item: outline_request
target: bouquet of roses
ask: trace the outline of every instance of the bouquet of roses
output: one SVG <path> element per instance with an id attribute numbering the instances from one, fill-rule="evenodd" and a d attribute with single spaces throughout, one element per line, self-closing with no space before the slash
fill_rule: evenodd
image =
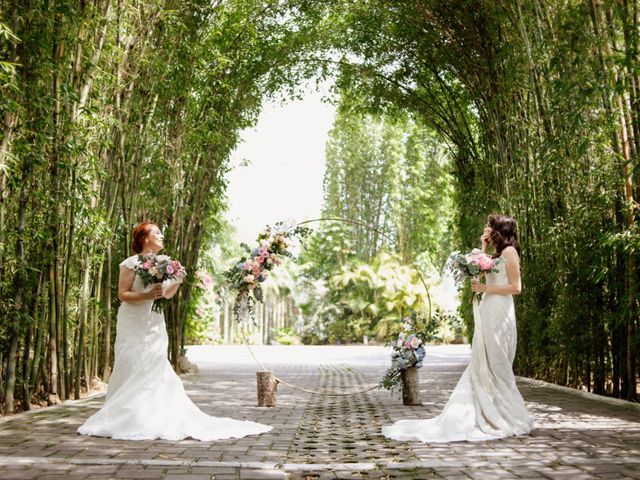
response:
<path id="1" fill-rule="evenodd" d="M 447 264 L 447 268 L 450 269 L 457 284 L 460 288 L 467 277 L 477 278 L 482 274 L 493 272 L 494 273 L 498 271 L 497 266 L 497 259 L 494 258 L 478 249 L 474 249 L 469 254 L 463 254 L 456 252 L 452 253 Z M 482 292 L 477 294 L 478 301 L 482 298 Z"/>
<path id="2" fill-rule="evenodd" d="M 139 255 L 139 261 L 135 269 L 135 273 L 140 277 L 144 287 L 152 284 L 161 283 L 168 281 L 168 284 L 181 282 L 186 275 L 186 271 L 179 261 L 173 260 L 169 257 L 165 255 L 159 255 L 149 254 L 147 255 Z M 166 300 L 165 298 L 155 299 L 151 311 L 158 312 L 162 311 Z"/>

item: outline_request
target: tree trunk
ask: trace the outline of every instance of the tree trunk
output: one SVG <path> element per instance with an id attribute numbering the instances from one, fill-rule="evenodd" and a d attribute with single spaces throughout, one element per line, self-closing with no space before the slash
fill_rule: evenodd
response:
<path id="1" fill-rule="evenodd" d="M 106 269 L 104 293 L 105 297 L 105 310 L 103 344 L 103 356 L 102 360 L 103 370 L 102 374 L 104 382 L 108 382 L 111 371 L 110 364 L 111 342 L 111 301 L 111 249 L 111 245 L 108 245 L 106 255 Z"/>
<path id="2" fill-rule="evenodd" d="M 28 192 L 27 193 L 31 168 L 31 160 L 28 156 L 23 159 L 22 173 L 18 212 L 16 236 L 16 252 L 18 267 L 13 282 L 14 299 L 15 303 L 14 318 L 9 329 L 11 333 L 5 387 L 5 413 L 14 413 L 14 394 L 15 388 L 18 344 L 22 328 L 24 312 L 24 298 L 27 280 L 24 238 Z"/>
<path id="3" fill-rule="evenodd" d="M 277 400 L 277 386 L 278 382 L 272 372 L 268 371 L 260 371 L 256 373 L 257 377 L 257 385 L 258 407 L 272 407 L 276 406 Z"/>
<path id="4" fill-rule="evenodd" d="M 11 336 L 7 358 L 6 378 L 4 392 L 5 397 L 4 400 L 4 408 L 5 414 L 10 414 L 14 412 L 14 393 L 16 376 L 17 354 L 19 336 L 17 331 L 14 328 Z"/>
<path id="5" fill-rule="evenodd" d="M 86 320 L 88 308 L 87 308 L 89 288 L 90 269 L 88 263 L 88 258 L 89 252 L 85 252 L 85 256 L 82 263 L 83 267 L 83 283 L 78 316 L 78 342 L 76 352 L 76 359 L 74 381 L 74 395 L 75 399 L 80 399 L 80 390 L 82 366 L 86 352 L 85 339 L 84 341 Z"/>
<path id="6" fill-rule="evenodd" d="M 49 286 L 50 290 L 49 299 L 49 359 L 50 363 L 49 374 L 49 403 L 59 403 L 58 392 L 59 383 L 58 366 L 57 330 L 57 326 L 56 287 L 54 260 L 50 266 L 49 271 Z"/>
<path id="7" fill-rule="evenodd" d="M 413 367 L 409 367 L 401 371 L 402 387 L 402 393 L 403 405 L 422 405 L 420 398 L 420 391 L 419 372 L 417 368 Z"/>
<path id="8" fill-rule="evenodd" d="M 27 334 L 25 341 L 22 360 L 22 395 L 23 411 L 27 411 L 30 410 L 30 401 L 29 378 L 29 355 L 31 347 L 32 332 L 33 328 L 29 328 Z"/>

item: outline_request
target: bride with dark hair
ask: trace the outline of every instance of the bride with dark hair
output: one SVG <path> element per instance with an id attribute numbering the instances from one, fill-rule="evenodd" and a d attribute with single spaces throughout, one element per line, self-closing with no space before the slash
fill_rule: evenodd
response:
<path id="1" fill-rule="evenodd" d="M 526 409 L 522 396 L 518 390 L 512 368 L 517 342 L 516 318 L 513 297 L 521 292 L 520 261 L 520 247 L 517 237 L 516 221 L 506 215 L 490 215 L 481 238 L 482 250 L 486 251 L 491 245 L 496 263 L 497 272 L 486 274 L 486 284 L 472 280 L 472 292 L 483 293 L 480 303 L 473 301 L 474 332 L 470 362 L 440 415 L 431 419 L 417 420 L 401 420 L 392 425 L 383 427 L 382 433 L 391 439 L 430 442 L 482 441 L 529 433 L 532 428 L 532 420 Z"/>

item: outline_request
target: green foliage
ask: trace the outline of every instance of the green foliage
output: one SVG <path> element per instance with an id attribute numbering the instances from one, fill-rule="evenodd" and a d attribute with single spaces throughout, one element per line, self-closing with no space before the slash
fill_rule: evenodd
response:
<path id="1" fill-rule="evenodd" d="M 243 0 L 170 2 L 98 0 L 94 2 L 6 1 L 0 4 L 0 264 L 0 345 L 5 409 L 14 410 L 13 392 L 25 392 L 21 401 L 26 408 L 30 398 L 68 397 L 96 375 L 109 376 L 119 260 L 129 255 L 130 230 L 137 221 L 150 218 L 164 228 L 169 252 L 192 272 L 206 264 L 203 247 L 220 227 L 228 159 L 242 129 L 253 124 L 266 96 L 295 95 L 301 79 L 335 73 L 342 106 L 328 147 L 325 214 L 353 220 L 352 229 L 329 227 L 310 244 L 304 266 L 311 289 L 304 307 L 320 327 L 309 337 L 353 340 L 394 330 L 391 318 L 401 313 L 403 302 L 424 303 L 405 264 L 415 260 L 427 270 L 439 269 L 449 250 L 475 247 L 488 212 L 508 212 L 517 218 L 523 247 L 523 295 L 518 299 L 519 351 L 515 367 L 522 373 L 631 399 L 636 397 L 640 351 L 638 332 L 639 238 L 638 223 L 640 128 L 637 2 L 499 2 L 486 0 L 321 2 Z M 167 315 L 172 360 L 176 363 L 197 304 L 197 281 L 193 276 L 182 286 Z M 399 278 L 386 272 L 397 267 Z"/>
<path id="2" fill-rule="evenodd" d="M 301 340 L 299 335 L 290 327 L 283 327 L 274 330 L 273 335 L 273 340 L 276 344 L 285 345 L 297 345 L 301 344 Z"/>
<path id="3" fill-rule="evenodd" d="M 430 130 L 413 118 L 400 114 L 393 116 L 368 114 L 357 96 L 342 95 L 339 112 L 330 135 L 326 153 L 327 163 L 324 184 L 323 218 L 337 218 L 343 221 L 323 221 L 316 233 L 307 239 L 300 261 L 301 266 L 298 276 L 302 291 L 301 309 L 308 322 L 303 339 L 309 342 L 360 342 L 365 336 L 382 341 L 398 333 L 399 320 L 411 308 L 421 310 L 427 317 L 432 311 L 424 285 L 416 267 L 434 277 L 444 262 L 453 237 L 450 233 L 454 212 L 450 176 L 444 147 Z M 454 336 L 443 323 L 441 337 L 450 339 Z"/>
<path id="4" fill-rule="evenodd" d="M 498 211 L 513 215 L 518 221 L 523 251 L 523 295 L 518 299 L 519 349 L 515 367 L 521 373 L 634 399 L 638 377 L 638 263 L 637 222 L 639 129 L 637 93 L 632 86 L 639 82 L 637 69 L 638 33 L 635 22 L 638 2 L 539 2 L 447 1 L 423 0 L 393 3 L 377 0 L 370 2 L 333 2 L 327 17 L 338 19 L 332 39 L 345 54 L 340 64 L 339 90 L 356 93 L 368 111 L 392 113 L 401 110 L 412 112 L 448 142 L 454 167 L 457 241 L 462 252 L 476 246 L 487 214 Z M 472 329 L 470 308 L 466 312 L 468 329 Z"/>
<path id="5" fill-rule="evenodd" d="M 412 310 L 427 318 L 434 307 L 429 305 L 425 288 L 414 266 L 403 264 L 399 256 L 381 251 L 367 263 L 354 256 L 344 263 L 336 264 L 334 270 L 323 270 L 323 276 L 312 277 L 309 272 L 317 272 L 317 264 L 327 265 L 323 257 L 318 255 L 318 250 L 314 249 L 312 254 L 306 249 L 299 259 L 300 267 L 297 284 L 300 291 L 298 302 L 307 323 L 303 335 L 303 342 L 308 343 L 362 342 L 364 336 L 384 342 L 400 334 L 400 320 Z M 435 314 L 433 320 L 438 329 L 424 341 L 450 341 L 458 334 L 449 327 L 450 319 Z M 310 238 L 311 246 L 319 244 L 331 246 L 331 242 L 320 240 L 322 234 L 317 232 Z M 335 232 L 335 227 L 328 229 Z"/>
<path id="6" fill-rule="evenodd" d="M 335 121 L 327 147 L 327 163 L 324 181 L 325 199 L 323 217 L 336 217 L 358 222 L 349 228 L 349 240 L 354 252 L 365 260 L 371 258 L 383 247 L 397 249 L 405 261 L 415 261 L 421 254 L 427 261 L 429 270 L 439 270 L 444 263 L 451 244 L 452 237 L 450 232 L 454 215 L 452 184 L 445 147 L 430 130 L 419 122 L 401 114 L 390 116 L 377 116 L 361 113 L 357 99 L 343 97 L 340 111 Z"/>
<path id="7" fill-rule="evenodd" d="M 150 219 L 163 228 L 170 255 L 181 260 L 191 274 L 198 269 L 204 244 L 219 227 L 218 217 L 224 207 L 227 162 L 242 129 L 254 124 L 264 98 L 282 91 L 292 92 L 300 79 L 309 76 L 310 68 L 301 60 L 316 41 L 320 27 L 306 17 L 294 15 L 297 2 L 273 2 L 253 0 L 162 2 L 144 1 L 38 2 L 7 1 L 0 6 L 0 213 L 0 349 L 3 355 L 20 343 L 16 373 L 18 384 L 33 373 L 32 386 L 39 397 L 78 395 L 95 375 L 107 376 L 112 358 L 118 263 L 130 254 L 130 230 L 139 220 Z M 188 278 L 166 312 L 171 358 L 176 366 L 185 335 L 199 335 L 203 330 L 192 321 L 200 292 L 195 277 Z M 45 351 L 51 334 L 56 364 Z M 7 409 L 14 409 L 12 395 L 7 395 Z"/>

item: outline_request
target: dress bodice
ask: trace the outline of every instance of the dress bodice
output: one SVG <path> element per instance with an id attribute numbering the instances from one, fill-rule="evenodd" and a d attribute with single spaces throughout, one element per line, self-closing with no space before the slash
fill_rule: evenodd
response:
<path id="1" fill-rule="evenodd" d="M 497 257 L 495 266 L 498 271 L 486 274 L 486 285 L 507 285 L 509 282 L 508 275 L 506 269 L 506 259 L 502 257 Z"/>
<path id="2" fill-rule="evenodd" d="M 153 284 L 148 285 L 145 287 L 140 277 L 136 275 L 132 284 L 131 291 L 136 293 L 147 292 L 152 288 L 153 288 Z M 120 267 L 125 267 L 129 269 L 134 270 L 140 264 L 139 255 L 134 255 L 129 257 L 120 263 Z"/>

